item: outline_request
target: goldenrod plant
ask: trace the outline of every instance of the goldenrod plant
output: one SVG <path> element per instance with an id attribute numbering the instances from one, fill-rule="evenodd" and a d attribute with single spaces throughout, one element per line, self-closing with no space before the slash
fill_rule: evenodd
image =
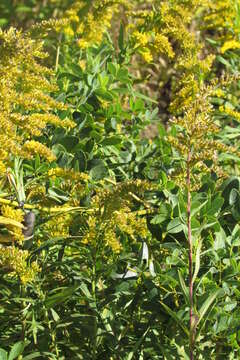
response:
<path id="1" fill-rule="evenodd" d="M 0 5 L 0 205 L 0 357 L 12 359 L 109 359 L 120 360 L 149 359 L 172 360 L 238 359 L 240 355 L 239 340 L 239 239 L 240 235 L 239 126 L 239 2 L 235 0 L 224 1 L 206 0 L 121 1 L 63 0 L 32 0 L 4 1 Z"/>

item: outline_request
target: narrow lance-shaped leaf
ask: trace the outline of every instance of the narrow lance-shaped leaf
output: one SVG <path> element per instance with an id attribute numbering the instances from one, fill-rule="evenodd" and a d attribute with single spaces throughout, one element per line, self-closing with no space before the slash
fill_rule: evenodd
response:
<path id="1" fill-rule="evenodd" d="M 175 312 L 170 309 L 167 305 L 160 301 L 160 303 L 164 308 L 169 315 L 173 318 L 182 329 L 185 333 L 187 336 L 188 338 L 189 336 L 189 331 L 185 325 L 183 324 L 182 320 L 180 320 Z"/>
<path id="2" fill-rule="evenodd" d="M 199 241 L 196 252 L 195 264 L 195 268 L 192 281 L 194 285 L 194 283 L 197 277 L 200 267 L 200 261 L 201 249 L 202 241 Z"/>
<path id="3" fill-rule="evenodd" d="M 13 360 L 17 358 L 21 353 L 22 355 L 22 353 L 24 349 L 26 344 L 22 341 L 15 343 L 12 348 L 9 354 L 8 360 Z"/>
<path id="4" fill-rule="evenodd" d="M 211 292 L 211 293 L 205 301 L 199 311 L 199 312 L 198 316 L 199 314 L 198 325 L 204 317 L 207 312 L 210 308 L 213 303 L 220 294 L 222 294 L 223 290 L 224 289 L 215 289 L 215 290 Z M 196 342 L 199 335 L 202 327 L 200 327 L 197 332 L 196 338 Z"/>
<path id="5" fill-rule="evenodd" d="M 182 289 L 183 293 L 183 294 L 185 298 L 186 303 L 189 304 L 189 293 L 188 288 L 187 288 L 181 273 L 178 269 L 178 273 L 180 285 Z"/>

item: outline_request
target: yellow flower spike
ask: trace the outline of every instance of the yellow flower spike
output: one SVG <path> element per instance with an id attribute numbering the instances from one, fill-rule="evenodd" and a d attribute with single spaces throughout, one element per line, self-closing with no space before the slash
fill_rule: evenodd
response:
<path id="1" fill-rule="evenodd" d="M 44 198 L 46 194 L 46 190 L 45 186 L 37 184 L 37 185 L 32 186 L 29 190 L 28 188 L 27 201 L 29 201 L 31 199 L 35 198 L 40 199 Z"/>
<path id="2" fill-rule="evenodd" d="M 68 237 L 69 235 L 69 227 L 71 223 L 72 219 L 72 218 L 71 214 L 67 213 L 65 214 L 61 214 L 57 216 L 52 217 L 51 219 L 44 224 L 43 229 L 43 230 L 47 232 L 50 237 Z"/>
<path id="3" fill-rule="evenodd" d="M 6 205 L 2 205 L 1 210 L 2 215 L 6 220 L 6 221 L 5 225 L 9 232 L 13 236 L 13 240 L 14 240 L 21 244 L 24 240 L 24 236 L 22 232 L 23 224 L 20 228 L 19 224 L 22 224 L 24 220 L 24 212 L 20 209 L 15 209 L 10 206 Z M 8 220 L 8 222 L 7 219 L 13 220 L 12 221 L 12 222 Z M 13 223 L 16 222 L 16 224 Z"/>
<path id="4" fill-rule="evenodd" d="M 28 33 L 24 33 L 13 28 L 4 31 L 0 28 L 0 50 L 1 54 L 0 63 L 0 93 L 5 95 L 0 97 L 0 145 L 0 153 L 1 157 L 0 166 L 0 171 L 4 171 L 5 164 L 7 163 L 11 154 L 27 158 L 40 151 L 44 157 L 51 161 L 54 157 L 49 150 L 36 142 L 30 141 L 22 145 L 26 139 L 30 139 L 34 136 L 39 136 L 48 123 L 61 127 L 72 128 L 75 124 L 67 119 L 62 121 L 56 116 L 51 113 L 52 109 L 57 110 L 65 110 L 66 106 L 50 97 L 48 93 L 58 90 L 56 84 L 52 84 L 49 79 L 54 73 L 46 67 L 40 64 L 40 60 L 45 58 L 47 55 L 43 50 L 43 42 L 31 39 L 30 34 L 34 30 L 34 26 Z M 47 26 L 54 25 L 54 21 L 49 21 Z M 21 109 L 20 113 L 17 109 Z"/>
<path id="5" fill-rule="evenodd" d="M 34 140 L 30 140 L 26 142 L 25 142 L 22 148 L 26 153 L 25 157 L 30 156 L 39 155 L 45 158 L 50 162 L 55 160 L 56 158 L 56 156 L 52 153 L 50 149 L 49 149 L 44 145 Z"/>
<path id="6" fill-rule="evenodd" d="M 120 5 L 123 5 L 129 8 L 127 0 L 95 0 L 91 6 L 89 6 L 88 11 L 84 14 L 79 15 L 83 9 L 87 6 L 85 2 L 81 1 L 75 1 L 71 8 L 70 8 L 65 12 L 64 17 L 68 24 L 65 29 L 65 33 L 70 36 L 76 35 L 78 37 L 77 44 L 79 47 L 85 49 L 93 45 L 101 42 L 104 34 L 107 29 L 111 26 L 111 20 L 113 15 L 117 13 Z"/>
<path id="7" fill-rule="evenodd" d="M 153 61 L 153 57 L 150 51 L 148 50 L 144 51 L 142 51 L 141 54 L 144 60 L 148 63 L 152 62 Z"/>
<path id="8" fill-rule="evenodd" d="M 0 245 L 0 261 L 1 267 L 6 268 L 6 271 L 13 275 L 18 276 L 23 284 L 25 285 L 34 281 L 35 278 L 40 269 L 37 263 L 35 262 L 28 264 L 27 259 L 29 255 L 28 251 L 19 249 L 13 246 L 7 246 Z"/>
<path id="9" fill-rule="evenodd" d="M 240 49 L 240 42 L 234 39 L 231 40 L 227 41 L 226 41 L 221 48 L 221 53 L 224 53 L 229 50 Z"/>
<path id="10" fill-rule="evenodd" d="M 90 178 L 88 174 L 84 173 L 77 172 L 71 169 L 67 169 L 56 167 L 58 168 L 53 168 L 48 171 L 48 176 L 54 178 L 59 177 L 76 181 L 82 181 L 87 182 Z"/>

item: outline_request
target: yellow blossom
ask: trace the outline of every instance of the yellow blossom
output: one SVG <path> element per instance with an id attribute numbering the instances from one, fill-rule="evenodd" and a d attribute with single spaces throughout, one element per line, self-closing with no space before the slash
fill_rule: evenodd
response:
<path id="1" fill-rule="evenodd" d="M 233 39 L 232 40 L 226 41 L 221 48 L 221 53 L 224 53 L 229 50 L 240 49 L 240 42 Z"/>
<path id="2" fill-rule="evenodd" d="M 13 207 L 6 205 L 2 205 L 1 210 L 2 217 L 3 216 L 7 218 L 12 219 L 19 222 L 19 223 L 23 223 L 24 219 L 24 212 L 20 209 L 14 209 Z M 24 240 L 24 236 L 21 228 L 11 225 L 6 225 L 6 227 L 11 235 L 12 235 L 14 240 L 21 244 Z"/>
<path id="3" fill-rule="evenodd" d="M 29 265 L 27 259 L 29 255 L 28 250 L 21 250 L 14 246 L 4 246 L 0 245 L 0 261 L 1 267 L 6 269 L 6 271 L 13 275 L 17 275 L 25 286 L 28 283 L 33 282 L 36 276 L 40 269 L 36 262 L 33 262 Z"/>
<path id="4" fill-rule="evenodd" d="M 68 237 L 69 235 L 69 227 L 71 223 L 72 219 L 71 215 L 68 213 L 64 213 L 66 214 L 61 214 L 57 216 L 52 217 L 51 219 L 44 224 L 43 230 L 51 237 Z"/>
<path id="5" fill-rule="evenodd" d="M 153 58 L 153 57 L 150 51 L 148 50 L 144 50 L 146 51 L 142 51 L 141 54 L 144 60 L 148 63 L 152 62 Z"/>
<path id="6" fill-rule="evenodd" d="M 72 7 L 67 10 L 64 15 L 64 19 L 67 21 L 67 25 L 64 30 L 65 34 L 69 36 L 74 36 L 75 34 L 78 38 L 77 42 L 78 46 L 84 49 L 101 42 L 104 34 L 107 29 L 111 27 L 111 20 L 114 14 L 118 13 L 119 5 L 123 5 L 128 6 L 128 2 L 125 0 L 95 0 L 92 4 L 88 5 L 83 1 L 78 1 L 78 0 L 73 3 Z M 84 9 L 89 11 L 81 11 Z"/>
<path id="7" fill-rule="evenodd" d="M 27 157 L 29 155 L 37 155 L 41 156 L 45 158 L 50 162 L 56 159 L 55 155 L 52 153 L 50 149 L 49 149 L 44 145 L 34 140 L 30 140 L 25 142 L 22 148 L 26 153 L 25 157 Z"/>
<path id="8" fill-rule="evenodd" d="M 66 169 L 58 167 L 57 168 L 53 168 L 48 171 L 48 176 L 51 177 L 59 177 L 76 181 L 85 181 L 85 182 L 89 180 L 89 175 L 85 173 L 83 173 L 77 172 L 71 169 Z"/>
<path id="9" fill-rule="evenodd" d="M 65 109 L 66 106 L 50 97 L 48 93 L 56 91 L 57 87 L 49 81 L 49 78 L 54 72 L 41 64 L 40 60 L 48 56 L 43 50 L 43 45 L 42 41 L 34 40 L 30 38 L 30 33 L 23 33 L 13 28 L 11 28 L 6 31 L 0 30 L 0 50 L 1 54 L 0 63 L 0 142 L 1 164 L 7 163 L 11 154 L 23 157 L 28 157 L 39 151 L 45 154 L 48 159 L 53 157 L 43 146 L 31 142 L 23 144 L 27 138 L 41 135 L 44 128 L 49 123 L 59 126 L 73 127 L 75 125 L 67 119 L 62 121 L 56 116 L 51 113 L 52 110 Z"/>

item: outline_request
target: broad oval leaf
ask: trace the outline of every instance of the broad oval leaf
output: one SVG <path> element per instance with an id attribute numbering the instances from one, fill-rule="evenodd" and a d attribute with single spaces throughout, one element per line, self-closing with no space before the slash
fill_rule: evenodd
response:
<path id="1" fill-rule="evenodd" d="M 167 232 L 173 234 L 175 234 L 181 232 L 183 229 L 183 225 L 179 217 L 175 218 L 171 221 L 169 223 L 167 227 Z"/>

